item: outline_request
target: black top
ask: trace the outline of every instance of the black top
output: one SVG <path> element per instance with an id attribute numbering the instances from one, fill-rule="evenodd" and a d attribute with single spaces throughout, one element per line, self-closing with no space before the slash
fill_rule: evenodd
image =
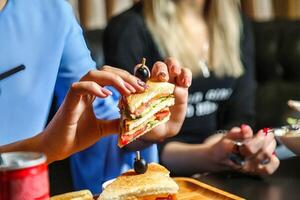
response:
<path id="1" fill-rule="evenodd" d="M 242 60 L 246 70 L 243 76 L 237 79 L 230 77 L 217 78 L 212 72 L 210 78 L 197 77 L 193 79 L 192 85 L 189 90 L 189 94 L 188 111 L 182 129 L 178 135 L 171 139 L 190 143 L 197 143 L 201 142 L 207 137 L 219 129 L 228 129 L 234 126 L 238 126 L 244 123 L 253 125 L 254 113 L 254 100 L 255 84 L 254 77 L 253 40 L 249 24 L 243 17 L 244 25 L 243 35 L 241 44 Z M 134 66 L 141 61 L 144 56 L 147 60 L 147 66 L 152 66 L 157 60 L 165 60 L 160 54 L 156 45 L 143 19 L 142 8 L 141 4 L 138 4 L 120 15 L 113 18 L 109 23 L 104 33 L 104 45 L 105 63 L 109 65 L 120 67 L 133 73 Z"/>

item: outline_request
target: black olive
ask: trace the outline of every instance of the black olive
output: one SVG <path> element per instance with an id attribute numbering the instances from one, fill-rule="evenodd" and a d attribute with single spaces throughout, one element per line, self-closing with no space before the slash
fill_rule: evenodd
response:
<path id="1" fill-rule="evenodd" d="M 143 58 L 142 63 L 141 65 L 137 65 L 134 70 L 134 75 L 140 79 L 145 82 L 149 79 L 151 75 L 150 76 L 150 71 L 146 65 L 145 66 L 146 60 L 147 59 Z"/>
<path id="2" fill-rule="evenodd" d="M 142 80 L 142 81 L 146 82 L 150 77 L 150 73 L 148 68 L 143 66 L 138 67 L 135 71 L 135 76 Z"/>
<path id="3" fill-rule="evenodd" d="M 147 162 L 143 159 L 138 159 L 136 158 L 134 162 L 134 169 L 137 174 L 144 174 L 147 170 L 148 166 Z"/>

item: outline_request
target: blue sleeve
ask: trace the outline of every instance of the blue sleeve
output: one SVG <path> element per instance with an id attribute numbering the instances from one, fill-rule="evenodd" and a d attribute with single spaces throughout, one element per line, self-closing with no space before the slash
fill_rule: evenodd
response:
<path id="1" fill-rule="evenodd" d="M 63 11 L 66 18 L 66 30 L 63 50 L 59 69 L 55 87 L 55 94 L 58 101 L 58 105 L 61 104 L 72 83 L 79 81 L 82 76 L 86 74 L 89 70 L 96 69 L 96 65 L 92 58 L 83 36 L 83 32 L 75 17 L 72 8 L 66 1 L 61 4 L 64 6 Z M 119 115 L 117 107 L 118 94 L 114 89 L 114 95 L 105 99 L 99 99 L 98 97 L 94 103 L 95 109 L 95 113 L 98 117 L 103 119 L 114 118 L 118 117 Z"/>

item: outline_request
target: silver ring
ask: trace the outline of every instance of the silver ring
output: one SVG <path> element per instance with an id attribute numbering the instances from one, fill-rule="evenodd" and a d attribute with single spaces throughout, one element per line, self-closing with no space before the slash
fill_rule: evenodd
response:
<path id="1" fill-rule="evenodd" d="M 232 141 L 234 142 L 234 146 L 233 151 L 229 156 L 229 160 L 230 160 L 235 164 L 239 166 L 241 166 L 245 165 L 245 158 L 240 152 L 240 147 L 244 145 L 243 142 L 237 141 Z"/>

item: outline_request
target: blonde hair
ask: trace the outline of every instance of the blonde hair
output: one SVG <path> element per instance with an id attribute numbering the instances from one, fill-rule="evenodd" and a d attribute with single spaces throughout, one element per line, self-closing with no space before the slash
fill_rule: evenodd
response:
<path id="1" fill-rule="evenodd" d="M 219 77 L 225 76 L 238 77 L 243 74 L 243 66 L 241 61 L 240 48 L 241 25 L 240 6 L 239 0 L 206 0 L 205 11 L 205 18 L 207 23 L 209 34 L 209 47 L 208 66 Z M 164 56 L 169 56 L 177 58 L 183 66 L 187 67 L 197 76 L 202 72 L 199 63 L 199 55 L 195 53 L 192 48 L 191 43 L 186 35 L 188 34 L 180 18 L 182 12 L 175 0 L 144 0 L 144 14 L 146 23 L 159 49 L 160 53 Z"/>

